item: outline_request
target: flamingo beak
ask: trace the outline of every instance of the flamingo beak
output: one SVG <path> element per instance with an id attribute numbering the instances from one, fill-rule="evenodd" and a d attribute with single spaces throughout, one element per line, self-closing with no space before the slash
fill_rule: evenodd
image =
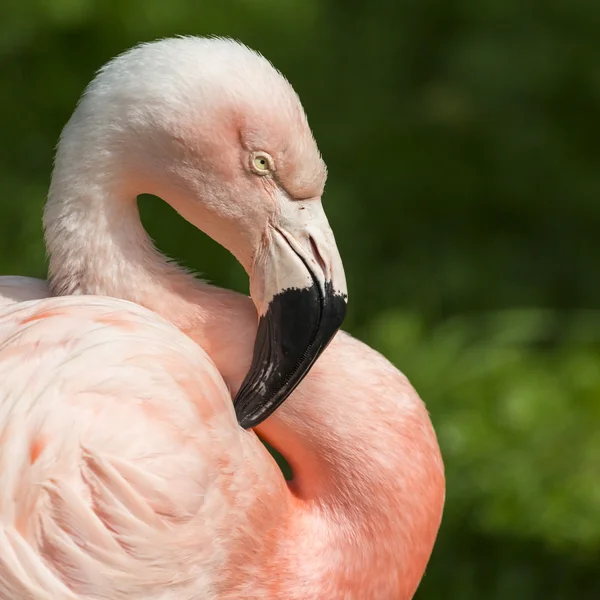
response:
<path id="1" fill-rule="evenodd" d="M 251 295 L 259 313 L 259 322 L 251 367 L 234 400 L 234 405 L 238 421 L 245 429 L 257 426 L 274 412 L 295 389 L 340 328 L 346 314 L 347 294 L 344 270 L 334 238 L 319 200 L 296 201 L 294 206 L 302 211 L 280 218 L 269 226 L 262 251 L 257 254 L 251 279 Z"/>

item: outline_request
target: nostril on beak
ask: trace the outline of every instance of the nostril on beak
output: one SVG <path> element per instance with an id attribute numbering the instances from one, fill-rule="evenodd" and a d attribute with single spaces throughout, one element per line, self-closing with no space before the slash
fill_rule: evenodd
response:
<path id="1" fill-rule="evenodd" d="M 326 264 L 321 255 L 318 249 L 317 245 L 312 236 L 309 235 L 309 239 L 312 251 L 317 263 L 325 276 L 328 277 L 328 270 Z"/>

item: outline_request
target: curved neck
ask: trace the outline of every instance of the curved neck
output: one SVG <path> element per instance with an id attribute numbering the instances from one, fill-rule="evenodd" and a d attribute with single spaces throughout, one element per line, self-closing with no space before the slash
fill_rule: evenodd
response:
<path id="1" fill-rule="evenodd" d="M 362 591 L 360 597 L 411 598 L 428 560 L 439 525 L 443 500 L 443 473 L 437 442 L 424 407 L 404 377 L 380 355 L 345 334 L 339 334 L 291 398 L 259 428 L 259 433 L 287 458 L 295 474 L 290 489 L 298 510 L 292 523 L 294 546 L 281 548 L 288 568 L 320 592 L 313 597 L 332 597 L 342 589 Z M 234 395 L 249 367 L 257 322 L 255 307 L 247 297 L 204 284 L 173 265 L 154 249 L 141 223 L 133 189 L 103 182 L 102 177 L 88 169 L 89 178 L 72 176 L 77 166 L 59 157 L 45 213 L 46 238 L 50 260 L 50 283 L 54 294 L 105 294 L 141 304 L 163 316 L 189 335 L 210 355 Z M 340 560 L 337 579 L 331 578 L 331 560 Z M 327 571 L 318 572 L 317 563 L 327 567 Z M 306 560 L 321 554 L 322 561 Z M 381 573 L 381 580 L 373 579 L 373 573 Z"/>

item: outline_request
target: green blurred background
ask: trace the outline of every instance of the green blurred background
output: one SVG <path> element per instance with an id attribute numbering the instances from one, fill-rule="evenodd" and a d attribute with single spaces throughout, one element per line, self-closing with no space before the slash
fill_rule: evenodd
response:
<path id="1" fill-rule="evenodd" d="M 447 507 L 438 543 L 417 598 L 421 599 L 583 600 L 600 598 L 600 324 L 599 229 L 600 218 L 600 3 L 596 0 L 143 0 L 2 0 L 0 12 L 0 273 L 44 276 L 45 266 L 40 218 L 52 163 L 53 147 L 84 86 L 107 59 L 138 42 L 174 34 L 218 34 L 236 37 L 264 53 L 288 76 L 302 98 L 331 174 L 324 200 L 346 266 L 351 302 L 346 328 L 384 353 L 411 378 L 430 409 L 446 462 L 448 482 Z M 225 251 L 189 226 L 155 198 L 141 200 L 143 220 L 161 248 L 219 284 L 246 292 L 246 276 Z"/>

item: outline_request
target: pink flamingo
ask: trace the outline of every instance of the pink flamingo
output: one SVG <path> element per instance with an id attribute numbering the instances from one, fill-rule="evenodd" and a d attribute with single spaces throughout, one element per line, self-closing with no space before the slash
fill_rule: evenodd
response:
<path id="1" fill-rule="evenodd" d="M 177 38 L 139 46 L 105 65 L 88 89 L 62 134 L 44 219 L 50 263 L 50 283 L 22 278 L 0 278 L 0 597 L 4 600 L 160 599 L 407 600 L 413 596 L 427 564 L 440 523 L 444 497 L 444 474 L 438 446 L 426 409 L 406 378 L 378 353 L 338 329 L 343 318 L 346 294 L 343 267 L 320 201 L 326 172 L 299 100 L 289 84 L 264 58 L 236 42 L 222 39 Z M 249 273 L 252 299 L 202 283 L 168 261 L 154 249 L 140 222 L 135 199 L 143 191 L 162 196 L 185 217 L 231 251 Z M 288 483 L 252 429 L 286 456 L 295 477 Z"/>

